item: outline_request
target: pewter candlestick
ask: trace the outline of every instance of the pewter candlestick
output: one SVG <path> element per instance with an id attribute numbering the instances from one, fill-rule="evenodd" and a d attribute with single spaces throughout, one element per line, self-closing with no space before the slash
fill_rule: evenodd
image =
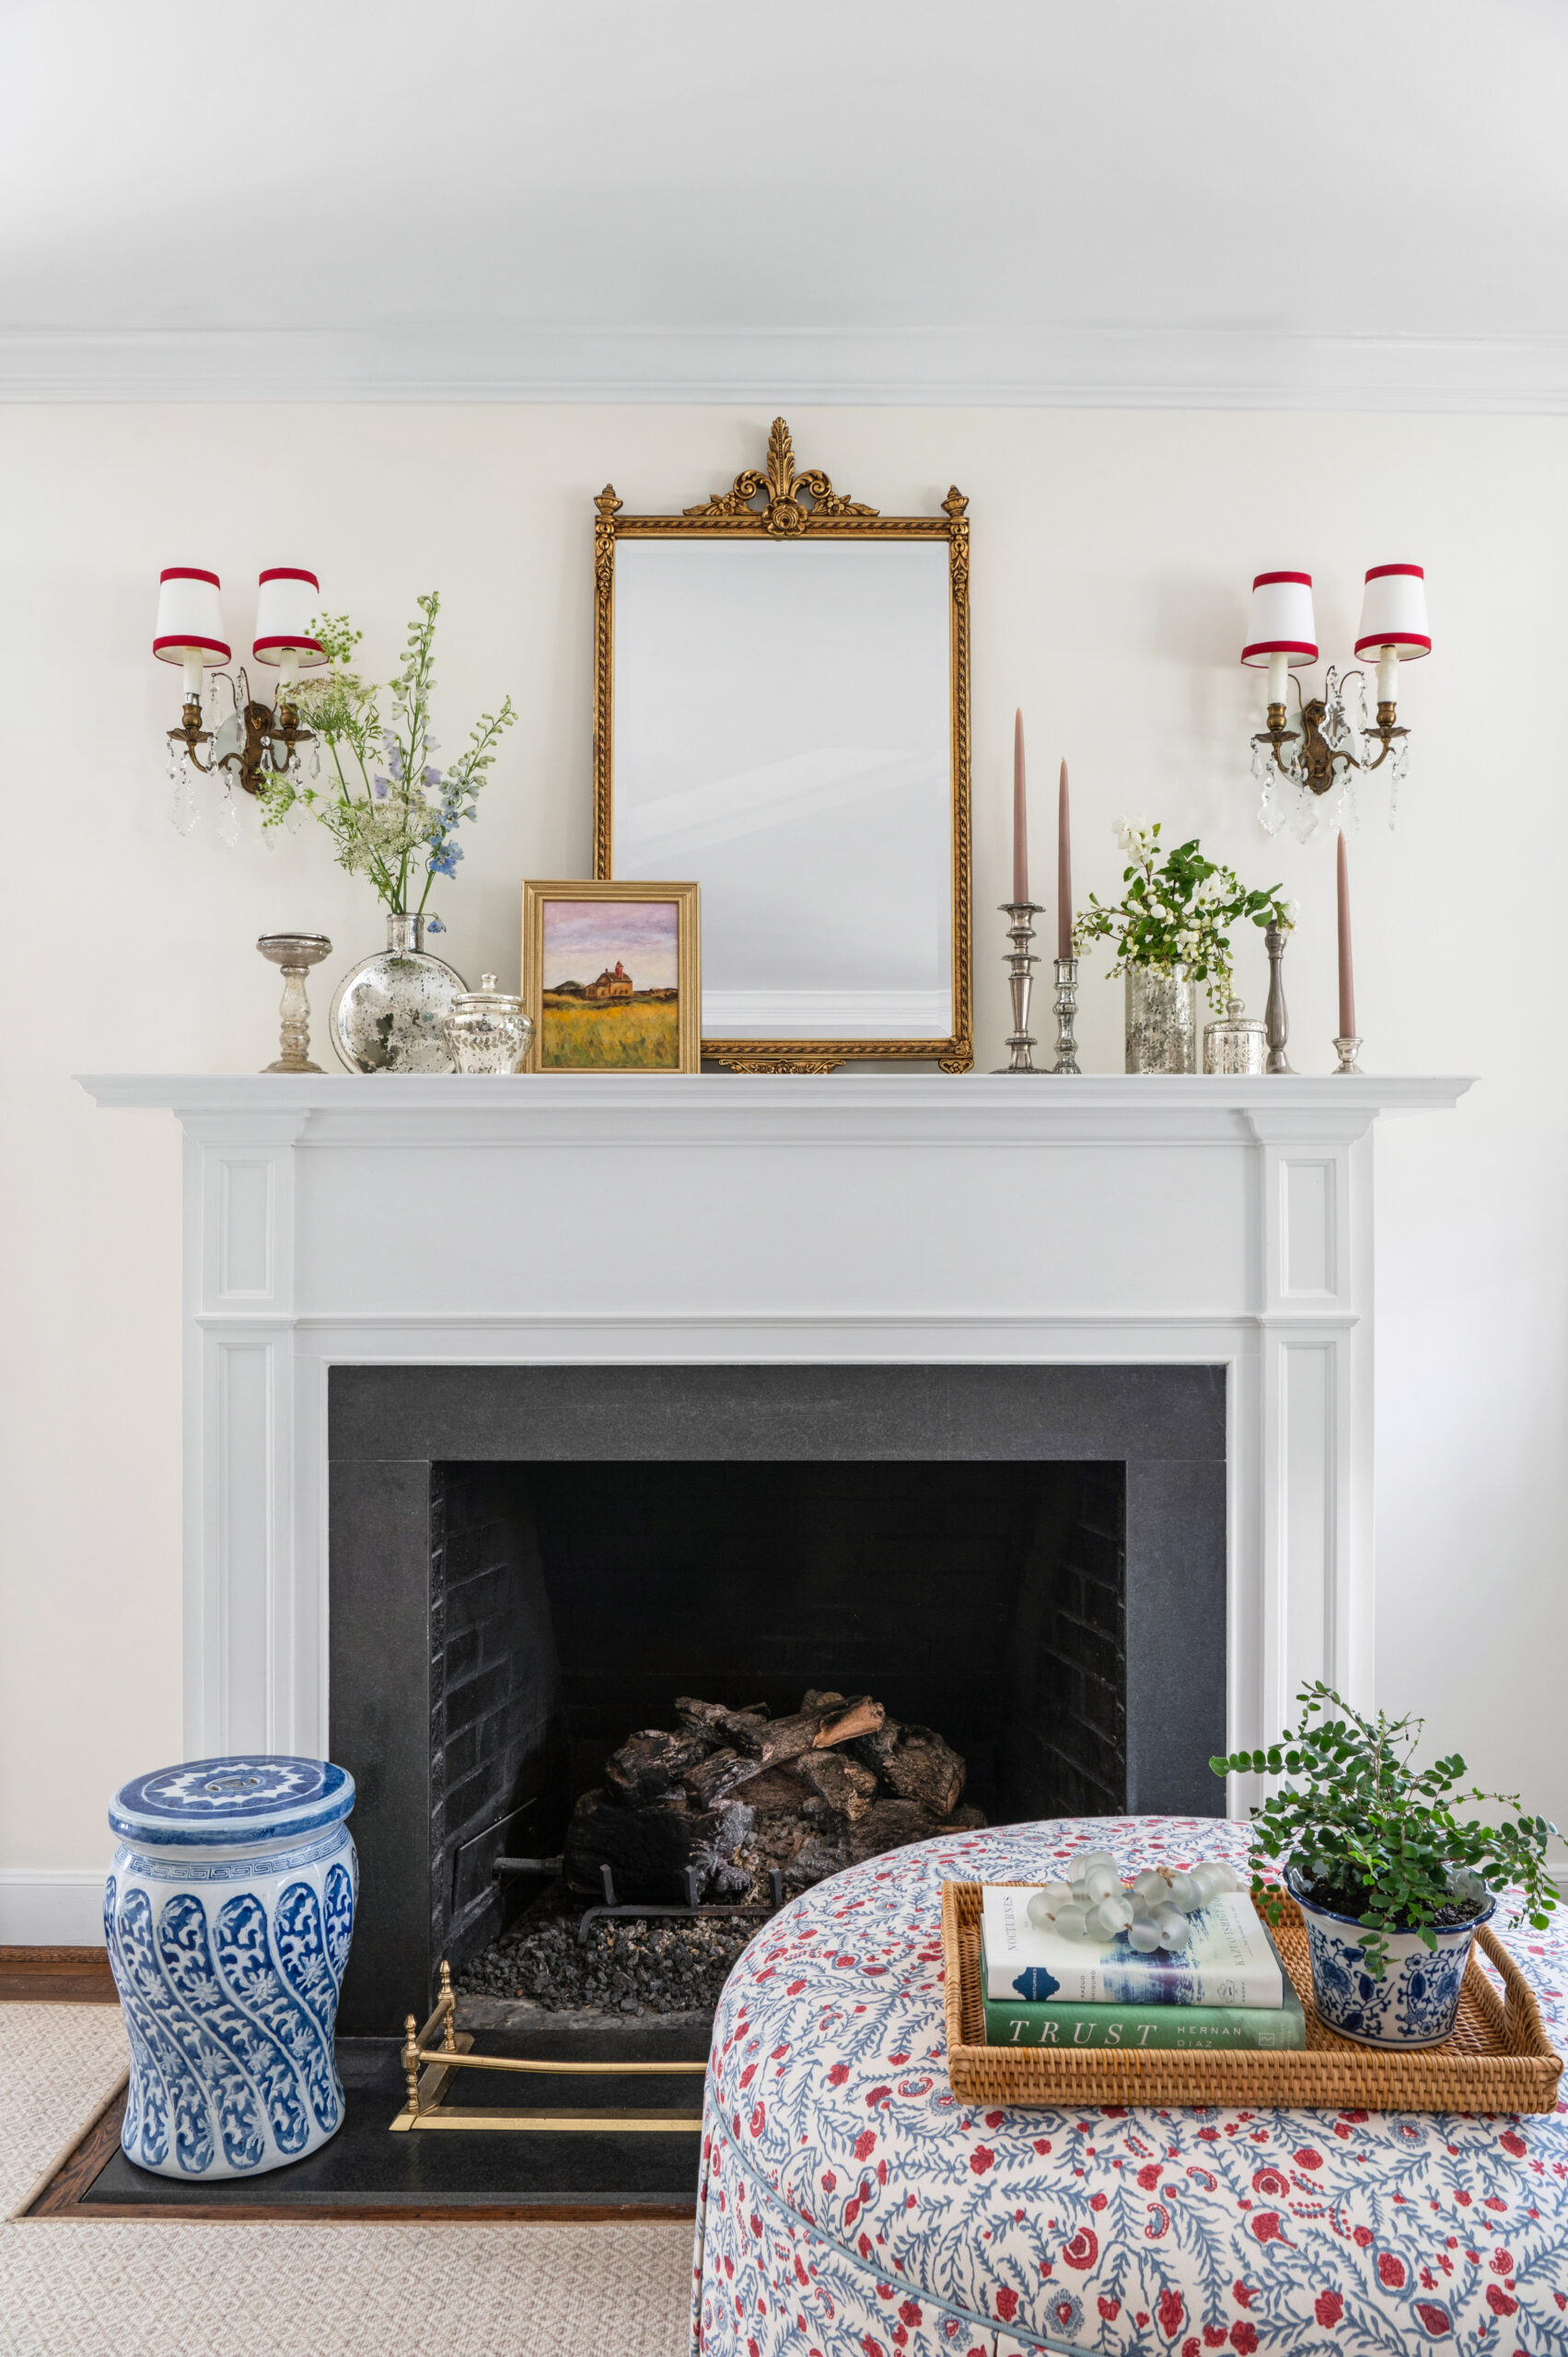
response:
<path id="1" fill-rule="evenodd" d="M 1270 984 L 1264 1016 L 1268 1047 L 1266 1072 L 1272 1074 L 1289 1074 L 1293 1073 L 1285 1053 L 1288 1038 L 1288 1017 L 1283 984 L 1283 959 L 1288 936 L 1287 930 L 1272 923 L 1265 931 L 1265 944 L 1270 963 Z"/>
<path id="2" fill-rule="evenodd" d="M 1074 1029 L 1076 1002 L 1077 958 L 1055 959 L 1056 993 L 1054 1009 L 1057 1020 L 1057 1059 L 1052 1070 L 1055 1074 L 1077 1074 L 1081 1071 L 1076 1060 L 1076 1046 Z"/>
<path id="3" fill-rule="evenodd" d="M 1338 1058 L 1334 1074 L 1360 1074 L 1361 1071 L 1356 1054 L 1362 1042 L 1360 1036 L 1342 1036 L 1335 1039 L 1332 1043 Z"/>
<path id="4" fill-rule="evenodd" d="M 1013 1014 L 1014 1028 L 1006 1042 L 1010 1051 L 1010 1062 L 999 1072 L 1035 1074 L 1031 1051 L 1037 1040 L 1028 1031 L 1028 1008 L 1032 986 L 1032 968 L 1038 961 L 1029 948 L 1034 934 L 1031 917 L 1040 911 L 1041 904 L 1021 901 L 1002 905 L 1012 921 L 1008 934 L 1014 946 L 1006 958 Z"/>
<path id="5" fill-rule="evenodd" d="M 261 955 L 280 968 L 285 983 L 280 1005 L 280 1057 L 264 1070 L 271 1073 L 316 1074 L 322 1069 L 308 1058 L 309 1012 L 305 979 L 309 968 L 331 954 L 332 944 L 326 936 L 287 934 L 259 937 L 257 946 Z"/>

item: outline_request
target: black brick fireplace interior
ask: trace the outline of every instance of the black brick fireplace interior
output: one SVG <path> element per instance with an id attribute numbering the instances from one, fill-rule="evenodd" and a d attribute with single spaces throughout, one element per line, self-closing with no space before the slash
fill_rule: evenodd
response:
<path id="1" fill-rule="evenodd" d="M 331 1377 L 331 1751 L 354 1773 L 364 1887 L 341 2018 L 345 2031 L 386 2032 L 426 2006 L 438 1957 L 461 1961 L 495 1933 L 508 1889 L 493 1875 L 495 1855 L 556 1853 L 571 1802 L 633 1728 L 668 1724 L 676 1692 L 790 1711 L 808 1685 L 875 1694 L 896 1718 L 936 1726 L 969 1762 L 965 1796 L 994 1821 L 1131 1809 L 1214 1815 L 1222 1794 L 1206 1764 L 1225 1740 L 1225 1385 L 1222 1368 L 802 1366 L 333 1369 Z"/>

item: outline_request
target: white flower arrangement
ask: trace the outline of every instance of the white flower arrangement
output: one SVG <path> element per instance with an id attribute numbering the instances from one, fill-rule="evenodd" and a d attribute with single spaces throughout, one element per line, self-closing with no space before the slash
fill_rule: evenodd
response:
<path id="1" fill-rule="evenodd" d="M 1277 885 L 1263 891 L 1244 889 L 1233 870 L 1206 858 L 1195 838 L 1160 855 L 1160 823 L 1140 816 L 1114 821 L 1115 840 L 1130 860 L 1122 877 L 1127 888 L 1118 904 L 1103 904 L 1091 893 L 1089 909 L 1074 924 L 1074 946 L 1079 955 L 1090 941 L 1114 938 L 1117 954 L 1111 973 L 1120 976 L 1130 967 L 1186 968 L 1195 980 L 1205 982 L 1211 1004 L 1223 1014 L 1234 986 L 1228 928 L 1246 918 L 1260 927 L 1294 928 L 1299 911 L 1296 900 L 1281 900 Z"/>

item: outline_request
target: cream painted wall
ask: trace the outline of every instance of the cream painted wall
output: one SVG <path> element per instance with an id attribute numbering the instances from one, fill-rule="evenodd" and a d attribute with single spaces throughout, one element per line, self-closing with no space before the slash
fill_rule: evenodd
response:
<path id="1" fill-rule="evenodd" d="M 314 998 L 382 933 L 371 896 L 331 866 L 323 838 L 260 840 L 248 809 L 238 851 L 170 829 L 160 745 L 180 690 L 148 653 L 158 566 L 193 561 L 222 572 L 235 642 L 250 638 L 249 582 L 265 563 L 307 563 L 365 631 L 372 667 L 389 669 L 417 590 L 444 592 L 438 711 L 449 749 L 479 708 L 510 689 L 520 713 L 442 909 L 456 965 L 516 981 L 519 877 L 588 871 L 590 498 L 608 478 L 637 507 L 685 505 L 759 458 L 769 413 L 690 408 L 65 407 L 0 410 L 6 554 L 0 587 L 8 729 L 5 1213 L 0 1606 L 0 1938 L 64 1935 L 105 1857 L 104 1799 L 123 1776 L 179 1754 L 178 1132 L 164 1116 L 99 1114 L 68 1078 L 79 1069 L 254 1070 L 274 1052 L 276 980 L 250 946 L 262 930 L 322 929 L 339 945 Z M 1568 1239 L 1555 831 L 1562 772 L 1553 669 L 1568 631 L 1563 567 L 1568 421 L 824 409 L 791 416 L 798 456 L 886 510 L 929 509 L 955 480 L 972 502 L 978 1029 L 990 1060 L 1005 1028 L 998 958 L 1013 706 L 1024 704 L 1034 766 L 1037 845 L 1048 845 L 1056 757 L 1073 761 L 1078 895 L 1117 887 L 1112 818 L 1144 811 L 1303 901 L 1287 971 L 1296 1068 L 1327 1070 L 1335 1021 L 1331 842 L 1268 842 L 1255 825 L 1245 737 L 1262 719 L 1258 680 L 1236 664 L 1251 572 L 1282 562 L 1313 570 L 1325 650 L 1348 654 L 1365 564 L 1410 557 L 1427 565 L 1437 653 L 1405 676 L 1415 754 L 1397 833 L 1385 828 L 1381 788 L 1352 848 L 1360 1012 L 1369 1069 L 1481 1074 L 1457 1114 L 1387 1125 L 1379 1137 L 1379 1684 L 1388 1704 L 1425 1708 L 1437 1738 L 1552 1814 L 1568 1810 L 1562 1715 Z M 1088 1069 L 1120 1069 L 1120 986 L 1090 982 L 1081 1030 Z M 1265 961 L 1255 935 L 1241 946 L 1241 987 L 1260 1009 Z"/>

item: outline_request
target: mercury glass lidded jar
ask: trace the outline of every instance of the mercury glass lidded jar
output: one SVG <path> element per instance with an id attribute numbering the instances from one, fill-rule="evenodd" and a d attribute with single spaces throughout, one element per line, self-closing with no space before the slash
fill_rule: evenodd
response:
<path id="1" fill-rule="evenodd" d="M 1264 1074 L 1267 1068 L 1267 1041 L 1263 1020 L 1246 1016 L 1243 1000 L 1232 996 L 1227 1002 L 1225 1015 L 1205 1026 L 1203 1035 L 1203 1073 L 1210 1074 Z"/>
<path id="2" fill-rule="evenodd" d="M 444 1074 L 454 1069 L 445 1021 L 466 986 L 460 974 L 424 949 L 424 917 L 388 911 L 388 947 L 360 961 L 341 981 L 331 1008 L 330 1029 L 336 1053 L 350 1071 Z"/>
<path id="3" fill-rule="evenodd" d="M 1170 966 L 1128 965 L 1125 970 L 1125 1070 L 1127 1074 L 1193 1074 L 1196 1070 L 1197 1020 L 1197 990 L 1189 966 L 1180 963 Z"/>
<path id="4" fill-rule="evenodd" d="M 494 974 L 482 975 L 481 990 L 458 996 L 445 1023 L 447 1040 L 458 1071 L 464 1074 L 514 1074 L 519 1069 L 534 1032 L 531 1019 L 524 1013 L 520 997 L 498 991 Z"/>

